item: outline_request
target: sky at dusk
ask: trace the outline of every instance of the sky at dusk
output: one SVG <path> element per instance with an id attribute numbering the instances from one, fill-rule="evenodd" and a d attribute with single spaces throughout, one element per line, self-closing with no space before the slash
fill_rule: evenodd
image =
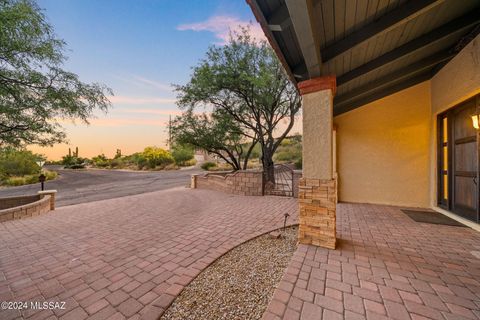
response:
<path id="1" fill-rule="evenodd" d="M 107 114 L 98 113 L 89 126 L 79 123 L 63 123 L 70 143 L 47 148 L 31 147 L 33 151 L 43 153 L 50 159 L 58 159 L 67 153 L 69 147 L 79 147 L 80 156 L 90 157 L 103 153 L 111 158 L 117 149 L 121 149 L 124 155 L 139 151 L 149 145 L 166 146 L 168 119 L 180 113 L 175 104 L 175 95 L 170 84 L 185 84 L 188 80 L 192 69 L 204 55 L 209 45 L 221 45 L 228 37 L 229 29 L 254 22 L 253 35 L 263 36 L 245 0 L 193 0 L 187 1 L 163 0 L 37 0 L 59 38 L 66 40 L 68 60 L 64 69 L 77 73 L 83 82 L 102 82 L 114 90 L 114 97 L 109 98 L 114 106 Z"/>

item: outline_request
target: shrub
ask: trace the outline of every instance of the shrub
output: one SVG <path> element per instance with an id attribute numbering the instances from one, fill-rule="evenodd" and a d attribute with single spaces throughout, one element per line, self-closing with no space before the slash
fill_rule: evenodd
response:
<path id="1" fill-rule="evenodd" d="M 85 169 L 85 165 L 83 164 L 74 164 L 67 167 L 70 169 Z"/>
<path id="2" fill-rule="evenodd" d="M 6 148 L 4 149 L 0 149 L 0 178 L 4 179 L 13 176 L 21 176 L 33 174 L 37 173 L 41 170 L 36 161 L 43 160 L 43 156 L 35 154 L 30 151 L 26 150 L 18 150 L 10 148 Z"/>
<path id="3" fill-rule="evenodd" d="M 111 160 L 110 161 L 110 167 L 113 168 L 122 168 L 124 167 L 124 163 L 121 158 L 115 158 Z"/>
<path id="4" fill-rule="evenodd" d="M 107 167 L 110 165 L 109 161 L 104 154 L 102 154 L 92 158 L 92 162 L 93 166 L 103 168 Z"/>
<path id="5" fill-rule="evenodd" d="M 186 166 L 186 162 L 193 159 L 194 157 L 194 150 L 192 147 L 181 145 L 175 145 L 171 153 L 174 159 L 176 164 L 180 166 Z"/>
<path id="6" fill-rule="evenodd" d="M 203 169 L 208 171 L 209 170 L 212 168 L 216 167 L 216 164 L 212 162 L 206 162 L 202 164 L 201 167 Z"/>
<path id="7" fill-rule="evenodd" d="M 152 169 L 157 167 L 158 166 L 162 168 L 174 162 L 176 162 L 175 161 L 171 154 L 167 151 L 161 148 L 160 148 L 153 146 L 154 147 L 149 147 L 145 148 L 141 155 L 146 161 L 148 167 Z"/>
<path id="8" fill-rule="evenodd" d="M 184 163 L 183 165 L 186 166 L 192 166 L 196 165 L 197 161 L 195 159 L 191 159 L 185 162 Z"/>
<path id="9" fill-rule="evenodd" d="M 41 174 L 32 174 L 34 175 L 17 176 L 10 177 L 4 180 L 2 184 L 9 186 L 19 186 L 28 184 L 32 184 L 39 183 L 39 175 Z M 45 170 L 43 173 L 46 177 L 46 181 L 55 179 L 58 175 L 57 172 Z"/>
<path id="10" fill-rule="evenodd" d="M 303 164 L 302 159 L 302 157 L 300 157 L 300 158 L 296 160 L 294 164 L 295 164 L 295 168 L 298 169 L 302 169 Z"/>
<path id="11" fill-rule="evenodd" d="M 19 186 L 24 185 L 26 184 L 26 180 L 25 177 L 11 177 L 4 180 L 3 184 L 9 186 Z"/>

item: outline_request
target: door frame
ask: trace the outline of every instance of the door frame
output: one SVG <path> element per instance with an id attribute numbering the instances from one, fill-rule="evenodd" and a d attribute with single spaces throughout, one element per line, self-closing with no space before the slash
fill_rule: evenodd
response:
<path id="1" fill-rule="evenodd" d="M 475 101 L 476 112 L 480 114 L 480 94 L 475 95 L 475 96 L 468 98 L 445 111 L 437 115 L 437 144 L 436 148 L 437 162 L 437 205 L 442 208 L 460 216 L 464 218 L 461 214 L 462 208 L 456 208 L 456 212 L 453 211 L 453 206 L 452 202 L 455 196 L 454 179 L 454 171 L 455 161 L 452 150 L 454 150 L 453 146 L 455 143 L 453 133 L 454 125 L 452 120 L 452 116 L 459 107 L 472 100 Z M 480 223 L 480 130 L 476 130 L 477 156 L 477 172 L 476 176 L 477 194 L 477 206 L 476 219 L 475 223 Z M 443 119 L 447 118 L 447 142 L 445 143 L 443 139 L 444 128 Z M 447 149 L 447 169 L 446 174 L 444 168 L 444 160 L 443 149 L 446 145 Z M 447 174 L 447 198 L 444 197 L 444 175 Z"/>

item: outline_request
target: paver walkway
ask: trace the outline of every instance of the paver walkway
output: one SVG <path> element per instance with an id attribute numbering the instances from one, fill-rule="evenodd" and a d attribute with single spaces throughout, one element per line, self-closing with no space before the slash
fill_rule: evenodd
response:
<path id="1" fill-rule="evenodd" d="M 188 283 L 203 269 L 221 255 L 238 244 L 253 237 L 283 225 L 283 214 L 287 212 L 291 214 L 290 222 L 296 222 L 297 203 L 295 199 L 274 197 L 243 197 L 205 190 L 192 190 L 181 188 L 60 208 L 48 214 L 23 220 L 10 221 L 0 224 L 0 301 L 66 301 L 66 310 L 26 310 L 22 312 L 0 310 L 0 319 L 26 318 L 31 319 L 64 319 L 81 320 L 86 318 L 97 319 L 156 319 Z"/>
<path id="2" fill-rule="evenodd" d="M 264 319 L 383 319 L 480 319 L 480 242 L 480 233 L 468 228 L 426 224 L 414 222 L 396 207 L 354 204 L 339 204 L 337 208 L 337 233 L 340 238 L 337 251 L 300 244 L 265 314 Z"/>

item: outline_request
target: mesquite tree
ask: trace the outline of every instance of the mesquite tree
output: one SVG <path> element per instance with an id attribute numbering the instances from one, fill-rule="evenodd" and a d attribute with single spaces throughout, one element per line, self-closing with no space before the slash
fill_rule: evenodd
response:
<path id="1" fill-rule="evenodd" d="M 232 117 L 221 110 L 217 110 L 210 114 L 204 112 L 199 114 L 195 114 L 190 110 L 188 110 L 181 115 L 175 118 L 170 125 L 173 140 L 177 143 L 184 144 L 189 144 L 216 155 L 221 158 L 235 170 L 246 169 L 250 155 L 256 143 L 257 139 L 253 139 L 252 144 L 244 143 L 245 137 L 241 128 Z"/>
<path id="2" fill-rule="evenodd" d="M 209 106 L 215 110 L 221 110 L 230 116 L 242 130 L 242 134 L 251 139 L 257 139 L 262 151 L 261 161 L 263 166 L 266 181 L 274 183 L 274 170 L 273 155 L 283 139 L 287 136 L 294 124 L 295 117 L 301 106 L 300 98 L 295 87 L 290 81 L 282 66 L 269 45 L 265 42 L 257 42 L 250 36 L 248 28 L 231 36 L 229 42 L 223 46 L 214 46 L 210 47 L 204 59 L 193 69 L 193 74 L 189 82 L 182 86 L 177 86 L 178 98 L 178 104 L 182 109 L 193 110 L 199 106 Z M 281 122 L 286 122 L 286 126 L 282 130 L 280 126 Z"/>
<path id="3" fill-rule="evenodd" d="M 51 145 L 65 140 L 65 134 L 60 125 L 60 119 L 76 119 L 88 123 L 88 119 L 96 108 L 106 111 L 110 104 L 105 94 L 111 94 L 111 90 L 105 86 L 97 83 L 89 84 L 81 82 L 76 74 L 61 69 L 66 58 L 64 41 L 55 37 L 53 29 L 47 22 L 43 13 L 33 0 L 0 0 L 0 147 L 9 146 L 20 147 L 26 144 Z"/>

